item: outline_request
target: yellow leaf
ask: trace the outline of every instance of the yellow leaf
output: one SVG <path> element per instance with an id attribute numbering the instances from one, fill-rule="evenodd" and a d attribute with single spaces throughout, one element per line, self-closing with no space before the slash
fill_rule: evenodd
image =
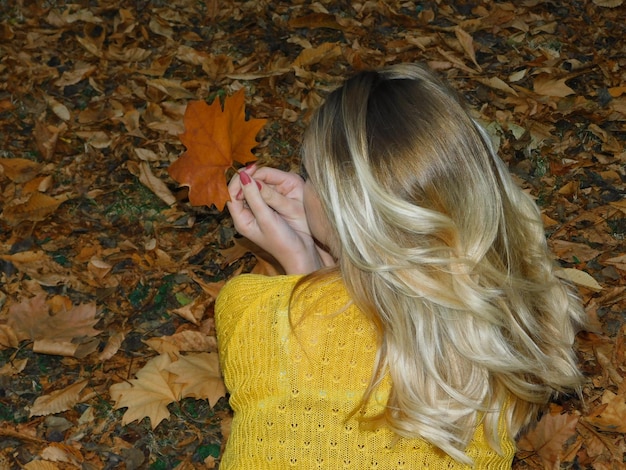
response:
<path id="1" fill-rule="evenodd" d="M 169 418 L 170 414 L 167 407 L 170 403 L 180 400 L 182 386 L 173 382 L 171 373 L 166 370 L 172 361 L 169 355 L 163 354 L 152 359 L 136 374 L 137 378 L 110 386 L 110 396 L 115 402 L 115 409 L 127 407 L 122 419 L 123 426 L 135 420 L 140 421 L 145 417 L 149 417 L 153 430 L 163 420 Z"/>
<path id="2" fill-rule="evenodd" d="M 77 403 L 79 403 L 80 393 L 87 384 L 87 379 L 73 384 L 65 388 L 40 397 L 36 399 L 33 405 L 30 409 L 30 416 L 39 416 L 53 414 L 68 410 Z"/>
<path id="3" fill-rule="evenodd" d="M 182 397 L 193 397 L 201 399 L 208 399 L 210 406 L 214 406 L 221 397 L 225 396 L 226 390 L 222 377 L 219 365 L 219 360 L 216 353 L 198 353 L 179 357 L 177 361 L 172 363 L 168 368 L 169 371 L 176 375 L 175 383 L 183 385 L 182 392 Z"/>

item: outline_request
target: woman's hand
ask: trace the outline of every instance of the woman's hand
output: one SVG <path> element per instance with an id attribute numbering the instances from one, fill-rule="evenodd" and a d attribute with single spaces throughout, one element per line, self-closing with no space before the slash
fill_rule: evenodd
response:
<path id="1" fill-rule="evenodd" d="M 288 274 L 306 274 L 316 270 L 329 263 L 333 259 L 326 253 L 320 252 L 312 236 L 307 221 L 303 201 L 304 182 L 300 176 L 271 168 L 251 166 L 235 175 L 229 184 L 229 191 L 231 199 L 227 204 L 237 231 L 273 255 L 283 267 Z"/>

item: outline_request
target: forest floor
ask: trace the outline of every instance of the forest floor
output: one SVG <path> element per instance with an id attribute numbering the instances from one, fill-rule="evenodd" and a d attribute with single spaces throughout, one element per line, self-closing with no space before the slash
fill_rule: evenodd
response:
<path id="1" fill-rule="evenodd" d="M 626 9 L 622 0 L 522 1 L 469 0 L 253 1 L 182 0 L 28 1 L 0 0 L 0 439 L 0 469 L 109 468 L 217 468 L 231 417 L 226 397 L 215 391 L 156 398 L 169 417 L 157 424 L 153 414 L 112 396 L 111 387 L 122 382 L 139 388 L 138 374 L 159 357 L 215 357 L 212 303 L 221 284 L 236 273 L 269 268 L 243 245 L 234 245 L 235 233 L 227 211 L 192 206 L 166 170 L 185 150 L 179 139 L 187 102 L 222 98 L 244 88 L 248 115 L 268 120 L 255 151 L 262 164 L 297 170 L 300 137 L 309 116 L 327 92 L 356 70 L 401 62 L 424 61 L 448 79 L 470 103 L 476 118 L 485 125 L 518 183 L 535 197 L 543 212 L 548 240 L 557 261 L 577 283 L 594 330 L 578 336 L 581 367 L 588 376 L 582 400 L 568 396 L 553 404 L 534 430 L 520 439 L 515 469 L 566 468 L 625 468 L 626 396 L 626 198 Z M 157 377 L 177 375 L 160 368 Z"/>

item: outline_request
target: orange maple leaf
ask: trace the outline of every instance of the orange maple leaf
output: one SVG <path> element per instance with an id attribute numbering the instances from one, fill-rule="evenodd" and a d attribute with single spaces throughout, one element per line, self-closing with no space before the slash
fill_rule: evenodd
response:
<path id="1" fill-rule="evenodd" d="M 223 110 L 218 98 L 210 105 L 203 101 L 193 101 L 188 103 L 184 116 L 185 132 L 178 137 L 187 149 L 168 169 L 170 176 L 180 184 L 189 187 L 189 199 L 192 205 L 215 205 L 218 210 L 223 210 L 225 203 L 230 200 L 225 174 L 235 161 L 244 164 L 257 160 L 251 151 L 257 144 L 256 135 L 266 123 L 267 119 L 255 119 L 245 120 L 245 96 L 242 88 L 231 97 L 225 98 Z"/>

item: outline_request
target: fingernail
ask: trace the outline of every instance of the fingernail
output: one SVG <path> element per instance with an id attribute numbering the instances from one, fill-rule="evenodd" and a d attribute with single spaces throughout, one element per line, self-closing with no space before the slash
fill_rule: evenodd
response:
<path id="1" fill-rule="evenodd" d="M 245 168 L 247 170 L 249 170 L 253 168 L 256 164 L 257 163 L 252 163 L 248 164 Z"/>
<path id="2" fill-rule="evenodd" d="M 245 185 L 249 184 L 252 181 L 250 177 L 245 171 L 242 171 L 239 173 L 242 184 Z"/>
<path id="3" fill-rule="evenodd" d="M 255 180 L 257 186 L 260 192 L 262 190 L 262 186 L 260 182 Z"/>
<path id="4" fill-rule="evenodd" d="M 236 196 L 237 201 L 239 198 L 240 200 L 243 195 L 243 191 L 240 189 Z"/>

